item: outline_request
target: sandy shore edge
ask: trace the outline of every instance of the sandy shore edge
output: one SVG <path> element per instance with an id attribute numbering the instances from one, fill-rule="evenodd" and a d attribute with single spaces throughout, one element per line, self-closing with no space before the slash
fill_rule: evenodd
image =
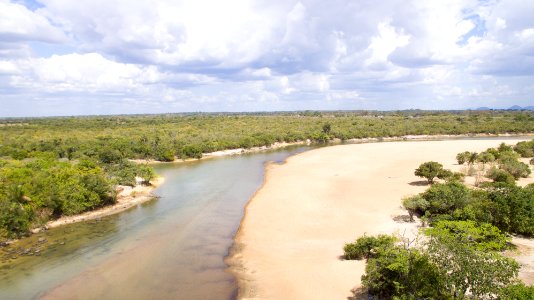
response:
<path id="1" fill-rule="evenodd" d="M 534 136 L 534 133 L 530 133 L 513 133 L 493 134 L 487 133 L 467 134 L 451 135 L 447 134 L 433 135 L 409 135 L 390 137 L 380 137 L 358 138 L 354 138 L 343 141 L 337 138 L 328 142 L 327 145 L 352 144 L 384 142 L 407 141 L 427 141 L 447 139 L 481 138 L 488 137 L 509 137 Z M 206 153 L 199 159 L 192 158 L 186 159 L 181 159 L 175 156 L 175 160 L 170 162 L 164 162 L 151 159 L 129 159 L 133 162 L 152 165 L 153 164 L 183 163 L 220 157 L 246 154 L 279 149 L 292 146 L 305 145 L 310 145 L 314 143 L 308 139 L 308 140 L 292 142 L 276 142 L 268 146 L 255 147 L 249 148 L 243 148 L 229 149 Z"/>
<path id="2" fill-rule="evenodd" d="M 258 198 L 264 198 L 259 201 L 263 201 L 266 197 L 265 194 L 269 191 L 265 191 L 266 187 L 274 176 L 279 177 L 281 172 L 278 164 L 267 164 L 263 183 L 247 203 L 245 207 L 245 211 L 238 230 L 234 238 L 234 243 L 225 259 L 225 263 L 229 266 L 227 271 L 235 276 L 238 286 L 238 299 L 254 299 L 258 298 L 265 299 L 273 298 L 272 295 L 266 297 L 258 290 L 262 289 L 262 283 L 258 281 L 259 275 L 247 265 L 247 261 L 250 257 L 244 257 L 244 248 L 251 246 L 250 241 L 256 239 L 256 236 L 268 235 L 273 232 L 263 232 L 249 233 L 253 229 L 247 228 L 247 223 L 252 217 L 250 211 L 251 207 L 258 201 Z M 453 141 L 459 138 L 496 137 L 519 137 L 531 136 L 534 134 L 527 134 L 515 135 L 507 134 L 505 135 L 484 135 L 438 136 L 408 136 L 400 138 L 367 139 L 363 142 L 411 140 L 420 141 L 429 140 L 450 139 Z M 470 146 L 466 140 L 464 145 L 456 148 L 462 151 L 469 150 L 474 150 L 481 151 L 488 147 L 496 147 L 501 142 L 514 143 L 517 141 L 497 140 L 483 142 L 484 146 Z M 282 164 L 291 165 L 294 160 L 302 160 L 305 155 L 307 160 L 313 153 L 320 153 L 316 151 L 325 151 L 326 147 L 298 154 L 290 157 Z M 453 151 L 448 151 L 446 167 L 453 165 L 454 157 L 457 152 Z M 392 232 L 393 230 L 404 230 L 416 228 L 415 223 L 414 226 L 397 226 L 394 228 L 390 228 L 384 231 Z M 416 166 L 426 160 L 415 153 L 411 153 Z M 409 189 L 408 194 L 412 194 L 420 192 L 427 188 L 415 186 Z M 358 267 L 361 274 L 366 263 L 345 262 L 352 264 L 352 267 Z M 392 207 L 382 214 L 387 218 L 391 218 L 391 211 L 395 210 L 399 211 L 399 207 Z M 407 194 L 399 193 L 396 198 L 397 206 L 400 204 L 400 199 Z M 248 229 L 248 240 L 244 240 L 245 233 Z M 259 215 L 257 207 L 254 217 Z M 409 168 L 408 172 L 413 174 L 413 170 Z M 272 211 L 263 213 L 272 215 Z M 305 283 L 312 287 L 314 283 Z M 287 286 L 280 288 L 287 291 Z M 459 169 L 459 165 L 451 169 Z M 312 298 L 322 299 L 317 296 Z M 330 150 L 337 147 L 329 147 Z M 349 242 L 350 238 L 344 241 Z M 301 170 L 301 174 L 306 172 Z M 350 287 L 346 292 L 350 292 Z M 295 269 L 299 266 L 293 266 Z M 295 295 L 290 293 L 286 295 Z M 270 191 L 273 190 L 271 185 Z M 437 161 L 441 161 L 438 157 Z M 320 282 L 315 283 L 320 285 Z M 275 178 L 279 181 L 281 179 Z M 356 284 L 353 288 L 358 286 Z M 264 264 L 268 265 L 269 262 Z"/>
<path id="3" fill-rule="evenodd" d="M 43 227 L 47 229 L 84 221 L 96 219 L 122 212 L 128 209 L 156 198 L 156 196 L 152 192 L 165 181 L 163 177 L 158 177 L 151 182 L 151 185 L 143 185 L 139 184 L 133 187 L 120 186 L 117 196 L 117 201 L 114 205 L 105 206 L 101 208 L 83 213 L 78 215 L 68 216 L 61 217 L 58 219 L 47 222 Z M 42 228 L 32 229 L 32 233 L 38 233 Z"/>

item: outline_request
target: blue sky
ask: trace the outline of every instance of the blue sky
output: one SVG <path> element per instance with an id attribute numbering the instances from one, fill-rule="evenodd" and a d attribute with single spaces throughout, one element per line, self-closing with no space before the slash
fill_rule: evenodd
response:
<path id="1" fill-rule="evenodd" d="M 438 1 L 395 0 L 373 1 L 369 0 L 295 1 L 242 0 L 224 1 L 194 0 L 190 1 L 116 0 L 73 1 L 69 0 L 12 1 L 0 0 L 0 117 L 31 116 L 219 111 L 320 110 L 356 109 L 389 110 L 417 108 L 424 109 L 463 109 L 483 106 L 505 108 L 514 105 L 534 105 L 534 1 L 526 0 L 460 0 Z"/>

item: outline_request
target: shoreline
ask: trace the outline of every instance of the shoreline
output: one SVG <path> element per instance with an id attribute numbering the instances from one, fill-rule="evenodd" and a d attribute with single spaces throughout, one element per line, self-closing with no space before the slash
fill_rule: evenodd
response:
<path id="1" fill-rule="evenodd" d="M 332 146 L 336 145 L 349 144 L 375 143 L 380 142 L 415 141 L 425 141 L 465 139 L 474 138 L 496 138 L 501 137 L 505 138 L 524 137 L 534 137 L 534 132 L 529 132 L 525 133 L 501 133 L 495 134 L 489 133 L 461 134 L 453 135 L 449 134 L 429 135 L 409 135 L 390 137 L 351 138 L 344 141 L 336 138 L 325 143 L 325 145 Z M 174 161 L 165 162 L 152 159 L 128 159 L 131 161 L 137 163 L 153 165 L 158 164 L 184 163 L 220 157 L 246 154 L 279 149 L 292 146 L 305 145 L 317 145 L 318 143 L 308 140 L 292 142 L 276 142 L 268 146 L 264 146 L 247 148 L 240 148 L 220 150 L 215 152 L 203 153 L 202 158 L 191 158 L 183 159 L 176 157 Z"/>
<path id="2" fill-rule="evenodd" d="M 298 299 L 303 298 L 328 298 L 351 297 L 350 291 L 359 286 L 359 278 L 364 272 L 366 262 L 339 260 L 344 243 L 350 242 L 365 232 L 370 234 L 399 232 L 416 229 L 416 223 L 401 223 L 393 221 L 393 217 L 407 214 L 400 206 L 400 199 L 408 193 L 413 194 L 423 191 L 428 186 L 419 186 L 413 183 L 421 180 L 413 175 L 413 170 L 428 157 L 432 160 L 433 154 L 423 153 L 422 157 L 413 151 L 420 147 L 444 152 L 436 158 L 440 162 L 444 157 L 447 162 L 444 167 L 455 170 L 461 168 L 455 162 L 455 153 L 467 150 L 483 150 L 489 147 L 496 147 L 500 142 L 515 143 L 515 140 L 479 140 L 466 145 L 462 137 L 486 137 L 487 135 L 481 136 L 457 136 L 445 141 L 435 141 L 439 137 L 433 136 L 430 143 L 398 143 L 395 148 L 415 148 L 401 153 L 407 154 L 413 168 L 400 168 L 405 174 L 382 174 L 381 181 L 397 181 L 404 177 L 404 182 L 394 182 L 395 187 L 390 188 L 396 192 L 387 191 L 388 200 L 384 197 L 373 183 L 365 183 L 352 190 L 352 198 L 338 210 L 321 197 L 312 197 L 319 193 L 329 196 L 333 193 L 342 198 L 348 183 L 355 178 L 355 173 L 345 174 L 343 178 L 329 178 L 332 182 L 324 184 L 315 177 L 324 175 L 297 169 L 298 165 L 317 167 L 327 166 L 323 172 L 340 173 L 347 162 L 337 164 L 336 160 L 347 160 L 345 155 L 352 154 L 346 149 L 363 146 L 380 150 L 379 143 L 362 145 L 345 144 L 341 146 L 316 149 L 295 155 L 287 159 L 282 165 L 266 164 L 264 182 L 247 203 L 244 214 L 225 262 L 228 266 L 227 271 L 235 277 L 238 287 L 237 299 L 258 298 L 276 299 L 283 295 Z M 298 216 L 307 212 L 313 216 L 333 220 L 338 214 L 345 215 L 344 209 L 351 210 L 362 220 L 354 222 L 354 218 L 340 217 L 347 223 L 316 235 L 309 233 L 323 228 Z M 349 202 L 356 198 L 365 198 L 369 201 L 374 201 L 374 196 L 386 202 L 383 207 L 373 203 L 360 200 L 354 205 Z M 312 286 L 326 286 L 337 293 L 314 294 Z M 341 239 L 338 234 L 346 227 L 355 228 L 352 233 Z M 444 147 L 428 147 L 432 142 L 455 146 L 454 151 Z M 406 137 L 417 141 L 426 140 L 429 136 Z M 296 249 L 304 249 L 320 254 L 299 253 Z M 295 192 L 290 189 L 296 184 L 305 186 Z M 332 191 L 330 185 L 334 185 L 343 192 Z M 337 281 L 344 281 L 345 288 L 341 289 Z M 309 191 L 316 185 L 322 185 L 321 189 Z M 377 189 L 369 192 L 360 190 L 365 188 Z M 283 186 L 285 178 L 292 181 Z M 521 139 L 532 134 L 521 135 L 517 140 Z M 512 134 L 498 137 L 517 137 Z M 390 187 L 382 182 L 379 187 Z M 328 156 L 327 152 L 339 153 Z M 338 235 L 337 240 L 329 235 Z M 300 178 L 304 174 L 311 178 Z M 295 235 L 285 233 L 292 230 Z M 371 157 L 377 152 L 370 151 Z M 302 260 L 312 262 L 302 264 Z M 371 209 L 365 208 L 368 202 Z M 388 166 L 379 166 L 387 170 Z M 330 276 L 338 278 L 332 281 Z M 316 252 L 312 249 L 316 245 Z M 388 147 L 394 146 L 388 143 Z M 328 168 L 332 164 L 336 165 Z"/>
<path id="3" fill-rule="evenodd" d="M 30 233 L 34 234 L 39 233 L 41 230 L 59 227 L 65 225 L 96 219 L 122 212 L 128 209 L 156 198 L 158 197 L 151 193 L 164 182 L 164 177 L 156 177 L 149 186 L 139 184 L 134 187 L 124 186 L 119 186 L 120 191 L 117 194 L 117 201 L 115 204 L 106 206 L 80 214 L 69 216 L 64 216 L 54 220 L 49 221 L 41 227 L 32 229 Z"/>

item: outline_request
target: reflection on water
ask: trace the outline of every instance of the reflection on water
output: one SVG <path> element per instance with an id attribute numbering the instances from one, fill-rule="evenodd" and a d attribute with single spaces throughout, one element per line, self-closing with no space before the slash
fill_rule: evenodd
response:
<path id="1" fill-rule="evenodd" d="M 21 243 L 15 244 L 18 249 L 6 248 L 0 252 L 0 299 L 23 299 L 41 297 L 59 299 L 75 298 L 80 299 L 106 298 L 111 299 L 144 299 L 148 298 L 169 299 L 228 299 L 234 297 L 236 288 L 233 277 L 224 271 L 225 267 L 223 259 L 226 255 L 243 214 L 244 205 L 261 184 L 265 162 L 272 161 L 280 162 L 292 154 L 305 151 L 307 146 L 276 151 L 179 164 L 156 165 L 157 172 L 166 178 L 166 182 L 155 191 L 161 198 L 117 215 L 94 221 L 65 226 L 35 235 Z M 27 251 L 22 257 L 15 253 Z"/>

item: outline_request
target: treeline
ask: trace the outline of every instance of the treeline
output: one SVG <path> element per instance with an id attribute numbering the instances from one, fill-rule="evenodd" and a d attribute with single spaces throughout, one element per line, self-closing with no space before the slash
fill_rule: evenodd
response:
<path id="1" fill-rule="evenodd" d="M 337 112 L 307 112 L 278 114 L 242 115 L 231 114 L 209 115 L 158 115 L 136 116 L 50 118 L 32 119 L 8 119 L 1 121 L 0 156 L 7 156 L 18 159 L 32 157 L 34 152 L 55 152 L 58 157 L 71 159 L 86 156 L 98 158 L 102 161 L 116 161 L 121 158 L 153 159 L 163 161 L 170 161 L 176 158 L 199 158 L 205 153 L 227 149 L 244 148 L 270 145 L 276 142 L 289 142 L 309 140 L 319 142 L 324 142 L 335 138 L 343 140 L 355 138 L 371 138 L 418 135 L 485 133 L 491 134 L 502 133 L 522 133 L 534 131 L 534 112 L 514 112 L 500 111 L 478 112 L 437 112 L 407 111 L 405 112 Z M 330 125 L 326 131 L 324 125 Z"/>
<path id="2" fill-rule="evenodd" d="M 105 164 L 90 158 L 82 158 L 75 160 L 59 159 L 52 153 L 40 153 L 34 157 L 18 160 L 7 158 L 0 159 L 0 244 L 11 238 L 16 238 L 28 234 L 31 229 L 44 225 L 47 221 L 66 215 L 73 215 L 111 204 L 116 202 L 115 185 L 120 185 L 136 186 L 136 176 L 143 178 L 146 184 L 155 176 L 151 167 L 144 165 L 138 165 L 125 160 L 115 163 Z"/>
<path id="3" fill-rule="evenodd" d="M 346 244 L 344 250 L 346 259 L 367 259 L 366 273 L 362 278 L 363 285 L 371 295 L 386 299 L 534 299 L 534 286 L 524 286 L 517 278 L 520 265 L 512 259 L 503 256 L 501 252 L 510 248 L 510 234 L 518 234 L 529 237 L 534 237 L 534 183 L 523 187 L 517 186 L 515 180 L 530 175 L 530 167 L 519 161 L 519 157 L 528 158 L 534 156 L 534 140 L 519 143 L 513 148 L 504 144 L 481 153 L 463 152 L 457 155 L 458 164 L 468 163 L 467 176 L 473 169 L 484 170 L 488 180 L 477 183 L 478 188 L 468 188 L 462 181 L 463 177 L 445 169 L 437 162 L 425 162 L 415 171 L 416 175 L 426 178 L 431 185 L 426 191 L 418 195 L 403 199 L 403 205 L 413 221 L 413 215 L 420 216 L 424 224 L 432 227 L 421 229 L 422 239 L 411 239 L 385 235 L 360 237 L 354 243 Z M 440 178 L 442 182 L 434 183 L 434 178 Z M 505 176 L 494 176 L 497 172 Z"/>

